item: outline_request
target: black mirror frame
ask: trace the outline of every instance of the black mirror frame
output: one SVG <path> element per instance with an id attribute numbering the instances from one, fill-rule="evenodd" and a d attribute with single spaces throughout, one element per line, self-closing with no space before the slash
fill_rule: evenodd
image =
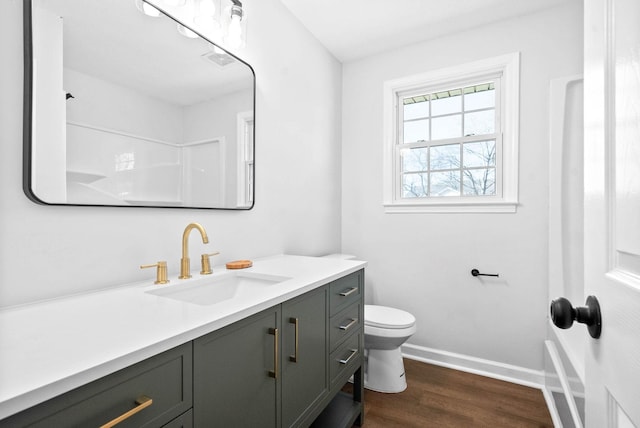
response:
<path id="1" fill-rule="evenodd" d="M 162 9 L 157 7 L 166 17 L 196 33 L 199 37 L 211 44 L 217 46 L 236 60 L 247 66 L 253 75 L 253 119 L 254 125 L 253 150 L 253 172 L 251 180 L 252 197 L 251 206 L 230 208 L 222 207 L 161 206 L 149 205 L 120 205 L 86 204 L 54 203 L 46 202 L 37 197 L 32 189 L 32 156 L 33 150 L 32 146 L 33 94 L 33 0 L 23 0 L 23 42 L 24 46 L 23 87 L 23 190 L 27 198 L 38 205 L 59 206 L 102 207 L 127 208 L 171 208 L 186 209 L 243 211 L 251 210 L 255 205 L 255 183 L 256 179 L 255 156 L 256 112 L 256 77 L 254 69 L 251 65 L 219 46 L 185 24 L 179 21 Z"/>

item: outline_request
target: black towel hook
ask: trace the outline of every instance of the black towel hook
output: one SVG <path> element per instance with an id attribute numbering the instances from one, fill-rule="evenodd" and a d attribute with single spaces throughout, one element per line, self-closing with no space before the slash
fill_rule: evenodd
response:
<path id="1" fill-rule="evenodd" d="M 474 269 L 471 270 L 471 275 L 475 277 L 480 276 L 486 276 L 495 277 L 499 277 L 499 274 L 488 274 L 480 273 L 479 270 L 474 268 Z"/>

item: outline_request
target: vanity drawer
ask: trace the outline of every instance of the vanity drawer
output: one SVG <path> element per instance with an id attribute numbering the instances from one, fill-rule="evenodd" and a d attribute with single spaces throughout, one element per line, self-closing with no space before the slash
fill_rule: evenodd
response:
<path id="1" fill-rule="evenodd" d="M 191 409 L 170 422 L 162 426 L 162 428 L 193 428 L 193 410 Z"/>
<path id="2" fill-rule="evenodd" d="M 357 331 L 360 331 L 362 327 L 362 306 L 358 303 L 349 306 L 341 312 L 330 318 L 330 352 L 334 350 L 344 338 Z"/>
<path id="3" fill-rule="evenodd" d="M 330 284 L 330 315 L 333 316 L 345 308 L 352 303 L 360 301 L 362 296 L 363 278 L 363 271 L 358 271 L 337 280 Z"/>
<path id="4" fill-rule="evenodd" d="M 131 415 L 118 424 L 116 428 L 137 427 L 159 427 L 175 419 L 192 407 L 192 344 L 189 342 L 76 389 L 4 420 L 0 421 L 0 427 L 99 427 L 123 415 Z M 138 402 L 144 402 L 144 397 L 151 398 L 151 403 L 146 406 Z M 141 409 L 134 413 L 131 409 Z"/>
<path id="5" fill-rule="evenodd" d="M 360 333 L 354 334 L 342 343 L 335 351 L 331 353 L 329 361 L 330 367 L 330 376 L 332 388 L 335 383 L 345 383 L 353 372 L 352 368 L 361 365 L 363 361 L 362 344 L 362 337 Z"/>

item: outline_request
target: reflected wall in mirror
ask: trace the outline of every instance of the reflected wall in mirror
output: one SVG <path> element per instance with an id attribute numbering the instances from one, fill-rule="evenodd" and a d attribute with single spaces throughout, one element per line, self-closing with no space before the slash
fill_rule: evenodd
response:
<path id="1" fill-rule="evenodd" d="M 25 66 L 24 191 L 36 203 L 50 204 L 250 209 L 253 204 L 254 180 L 253 167 L 254 142 L 255 78 L 252 67 L 194 33 L 185 32 L 196 38 L 186 37 L 177 31 L 180 23 L 162 12 L 155 18 L 140 11 L 143 2 L 134 0 L 24 0 L 25 20 Z"/>

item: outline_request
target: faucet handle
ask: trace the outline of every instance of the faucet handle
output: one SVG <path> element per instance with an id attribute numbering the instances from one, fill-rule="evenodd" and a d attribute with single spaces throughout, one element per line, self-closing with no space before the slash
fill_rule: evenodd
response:
<path id="1" fill-rule="evenodd" d="M 213 252 L 215 253 L 203 254 L 202 253 L 201 260 L 201 269 L 202 269 L 200 273 L 201 275 L 205 275 L 212 274 L 212 270 L 210 265 L 210 261 L 209 257 L 214 256 L 220 254 L 219 252 Z"/>
<path id="2" fill-rule="evenodd" d="M 157 276 L 156 280 L 153 284 L 165 284 L 170 282 L 167 278 L 167 261 L 158 261 L 157 263 L 153 264 L 141 265 L 140 268 L 142 269 L 146 268 L 157 267 Z"/>

